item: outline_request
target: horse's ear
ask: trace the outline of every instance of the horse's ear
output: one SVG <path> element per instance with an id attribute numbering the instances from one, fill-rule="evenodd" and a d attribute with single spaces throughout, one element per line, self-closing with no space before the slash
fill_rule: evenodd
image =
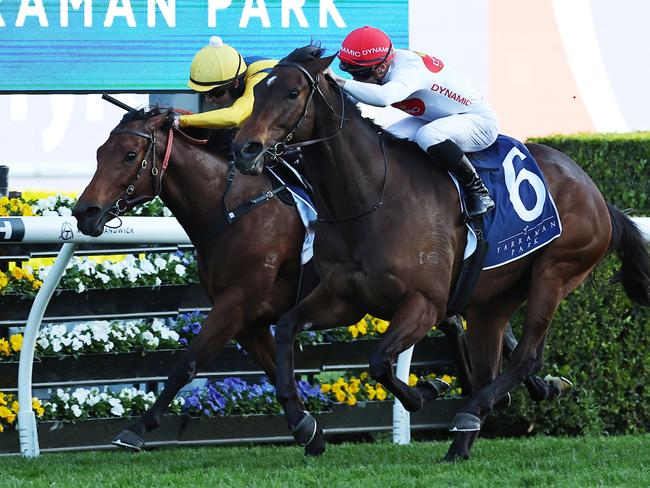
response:
<path id="1" fill-rule="evenodd" d="M 337 52 L 331 56 L 326 57 L 315 60 L 313 66 L 314 72 L 322 72 L 326 70 L 337 56 Z"/>

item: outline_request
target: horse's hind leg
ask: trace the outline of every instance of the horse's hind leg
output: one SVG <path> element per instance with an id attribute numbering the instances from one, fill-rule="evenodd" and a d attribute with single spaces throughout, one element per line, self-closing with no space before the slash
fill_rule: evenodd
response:
<path id="1" fill-rule="evenodd" d="M 268 377 L 270 382 L 275 384 L 276 380 L 276 376 L 275 355 L 276 355 L 275 342 L 267 324 L 263 327 L 260 323 L 260 326 L 249 326 L 243 329 L 235 338 L 251 357 L 255 363 L 262 367 Z"/>
<path id="2" fill-rule="evenodd" d="M 325 442 L 314 418 L 304 409 L 296 387 L 294 361 L 294 343 L 296 335 L 303 330 L 313 330 L 326 329 L 356 322 L 362 318 L 364 313 L 357 310 L 328 291 L 324 285 L 320 283 L 315 290 L 294 308 L 282 316 L 277 325 L 275 338 L 276 348 L 277 381 L 276 379 L 277 398 L 284 410 L 288 425 L 292 432 L 294 439 L 305 447 L 305 455 L 313 456 L 322 454 L 325 449 Z"/>
<path id="3" fill-rule="evenodd" d="M 468 350 L 466 334 L 463 329 L 460 316 L 456 315 L 444 320 L 437 326 L 445 335 L 451 346 L 455 361 L 458 377 L 464 396 L 472 396 L 472 391 L 470 379 L 472 368 L 471 357 Z M 544 379 L 533 375 L 525 380 L 524 383 L 532 400 L 538 402 L 556 397 L 572 385 L 566 378 L 551 377 Z M 508 360 L 511 354 L 517 346 L 517 342 L 509 322 L 503 336 L 503 355 Z M 509 399 L 506 395 L 499 403 L 503 403 L 504 399 L 509 406 Z"/>
<path id="4" fill-rule="evenodd" d="M 543 379 L 538 376 L 532 375 L 523 382 L 532 400 L 538 402 L 555 398 L 559 396 L 565 391 L 571 387 L 572 383 L 564 377 L 552 377 L 548 376 Z M 515 349 L 517 345 L 517 341 L 509 324 L 504 334 L 503 349 L 503 353 L 506 359 L 510 359 L 511 354 Z"/>
<path id="5" fill-rule="evenodd" d="M 191 381 L 208 360 L 219 354 L 225 345 L 240 331 L 243 326 L 242 292 L 231 288 L 215 299 L 215 305 L 202 325 L 200 333 L 192 340 L 189 347 L 173 367 L 163 390 L 153 405 L 138 419 L 112 440 L 113 444 L 130 449 L 140 451 L 144 446 L 143 434 L 158 427 L 160 418 L 180 389 Z"/>
<path id="6" fill-rule="evenodd" d="M 468 320 L 469 326 L 466 335 L 468 352 L 472 358 L 474 367 L 469 378 L 472 390 L 477 391 L 489 384 L 498 375 L 501 365 L 501 351 L 505 329 L 510 328 L 507 322 L 509 312 L 515 308 L 515 303 L 506 310 L 489 310 L 471 311 Z M 463 431 L 457 433 L 445 458 L 448 461 L 455 461 L 468 458 L 471 446 L 478 435 L 478 431 Z M 483 421 L 489 412 L 481 412 L 480 421 Z"/>

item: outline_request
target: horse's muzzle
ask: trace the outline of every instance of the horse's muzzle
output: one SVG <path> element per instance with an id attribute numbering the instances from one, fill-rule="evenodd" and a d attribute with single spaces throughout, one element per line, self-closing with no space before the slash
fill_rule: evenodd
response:
<path id="1" fill-rule="evenodd" d="M 263 171 L 264 161 L 263 155 L 264 151 L 264 145 L 260 142 L 247 142 L 239 144 L 233 142 L 232 147 L 234 158 L 234 162 L 237 169 L 244 174 L 257 176 Z"/>
<path id="2" fill-rule="evenodd" d="M 83 234 L 95 237 L 102 235 L 104 229 L 104 225 L 112 216 L 105 210 L 97 206 L 92 206 L 79 201 L 72 210 L 72 214 L 77 220 L 77 227 Z"/>

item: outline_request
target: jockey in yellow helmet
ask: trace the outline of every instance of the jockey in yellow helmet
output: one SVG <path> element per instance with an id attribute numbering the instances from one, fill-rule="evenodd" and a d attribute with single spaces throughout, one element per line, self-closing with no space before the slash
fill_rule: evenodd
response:
<path id="1" fill-rule="evenodd" d="M 187 115 L 176 115 L 174 119 L 174 127 L 226 128 L 239 127 L 251 115 L 254 101 L 253 89 L 256 84 L 265 78 L 277 61 L 259 57 L 249 57 L 243 58 L 237 50 L 226 44 L 217 36 L 213 36 L 208 46 L 204 47 L 195 55 L 191 65 L 188 86 L 195 91 L 203 93 L 207 102 L 217 107 L 217 109 L 202 113 Z"/>

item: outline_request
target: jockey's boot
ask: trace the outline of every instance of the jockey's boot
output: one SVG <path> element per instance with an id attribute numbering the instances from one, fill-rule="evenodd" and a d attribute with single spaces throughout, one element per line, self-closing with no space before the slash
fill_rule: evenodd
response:
<path id="1" fill-rule="evenodd" d="M 494 208 L 495 204 L 490 195 L 482 180 L 469 160 L 457 144 L 450 140 L 446 140 L 442 142 L 431 146 L 427 150 L 427 154 L 433 159 L 445 170 L 453 174 L 458 180 L 464 189 L 465 195 L 465 203 L 467 207 L 467 211 L 470 218 L 474 218 L 482 216 Z"/>

